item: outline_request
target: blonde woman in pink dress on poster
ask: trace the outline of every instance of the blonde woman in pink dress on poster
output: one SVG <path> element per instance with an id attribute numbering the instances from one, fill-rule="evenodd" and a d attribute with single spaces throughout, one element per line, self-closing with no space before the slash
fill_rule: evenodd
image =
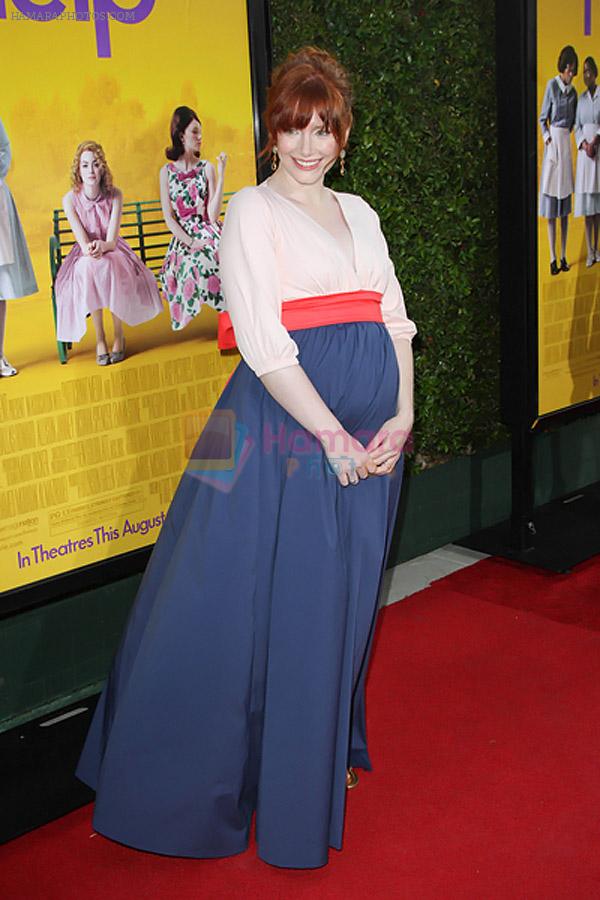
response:
<path id="1" fill-rule="evenodd" d="M 221 313 L 225 308 L 219 272 L 218 249 L 221 231 L 220 215 L 222 206 L 225 168 L 228 156 L 222 152 L 217 156 L 217 172 L 210 161 L 201 159 L 202 125 L 195 111 L 187 106 L 175 108 L 170 124 L 171 146 L 165 150 L 168 161 L 160 170 L 160 193 L 163 216 L 172 236 L 161 271 L 161 282 L 163 293 L 169 304 L 172 330 L 181 330 L 189 324 L 205 303 Z"/>
<path id="2" fill-rule="evenodd" d="M 78 146 L 72 168 L 72 188 L 63 199 L 63 206 L 76 241 L 60 268 L 55 283 L 57 311 L 57 339 L 67 342 L 79 342 L 86 332 L 86 317 L 90 314 L 96 331 L 96 362 L 102 366 L 121 362 L 125 355 L 124 323 L 133 327 L 149 320 L 163 312 L 162 300 L 154 276 L 119 234 L 123 200 L 121 192 L 112 182 L 112 177 L 102 147 L 94 141 L 85 141 Z M 109 352 L 104 326 L 103 311 L 110 310 L 113 323 L 113 344 Z"/>

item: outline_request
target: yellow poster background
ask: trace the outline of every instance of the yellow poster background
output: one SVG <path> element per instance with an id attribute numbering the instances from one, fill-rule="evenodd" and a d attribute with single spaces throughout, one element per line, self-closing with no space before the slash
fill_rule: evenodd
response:
<path id="1" fill-rule="evenodd" d="M 586 268 L 587 253 L 584 218 L 574 216 L 574 194 L 573 211 L 569 218 L 566 257 L 571 270 L 551 277 L 547 220 L 538 216 L 538 268 L 539 276 L 538 309 L 539 315 L 538 346 L 539 352 L 538 385 L 539 394 L 538 415 L 545 415 L 600 396 L 600 263 Z M 589 36 L 584 35 L 584 0 L 567 3 L 562 0 L 537 0 L 537 113 L 539 117 L 547 81 L 558 74 L 557 63 L 560 51 L 567 44 L 573 45 L 578 55 L 578 73 L 572 82 L 579 96 L 585 89 L 583 78 L 583 61 L 588 56 L 593 56 L 600 70 L 600 2 L 592 2 L 592 30 Z M 538 189 L 543 155 L 543 142 L 540 128 L 537 122 L 538 158 Z M 560 261 L 560 219 L 557 223 L 557 255 Z M 572 157 L 575 172 L 577 149 L 572 135 Z"/>
<path id="2" fill-rule="evenodd" d="M 203 125 L 202 158 L 213 160 L 222 149 L 229 155 L 224 188 L 228 194 L 256 180 L 246 0 L 158 0 L 144 22 L 110 22 L 111 57 L 99 59 L 93 22 L 78 21 L 66 15 L 54 21 L 32 21 L 17 15 L 11 0 L 6 0 L 6 18 L 0 21 L 0 56 L 3 70 L 0 115 L 11 141 L 12 163 L 6 181 L 14 197 L 34 265 L 39 294 L 8 302 L 5 354 L 20 374 L 0 381 L 0 592 L 147 545 L 155 540 L 193 441 L 240 357 L 221 355 L 216 346 L 217 314 L 207 306 L 185 330 L 172 332 L 166 304 L 162 315 L 133 329 L 126 326 L 127 357 L 122 364 L 101 369 L 95 363 L 95 340 L 91 322 L 83 341 L 74 345 L 66 365 L 58 362 L 51 304 L 48 243 L 52 230 L 52 213 L 70 186 L 70 169 L 77 143 L 88 138 L 100 142 L 125 202 L 159 198 L 159 169 L 164 163 L 172 110 L 183 103 L 197 110 Z M 137 6 L 132 0 L 121 0 L 123 10 Z M 64 4 L 67 11 L 74 10 L 73 0 Z"/>

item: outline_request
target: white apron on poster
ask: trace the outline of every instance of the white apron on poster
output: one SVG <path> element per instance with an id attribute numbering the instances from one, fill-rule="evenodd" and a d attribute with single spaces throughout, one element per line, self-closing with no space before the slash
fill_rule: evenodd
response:
<path id="1" fill-rule="evenodd" d="M 574 185 L 571 151 L 570 130 L 564 127 L 550 125 L 550 132 L 552 140 L 545 147 L 541 177 L 541 193 L 560 199 L 564 199 L 573 193 Z"/>
<path id="2" fill-rule="evenodd" d="M 578 155 L 575 185 L 575 189 L 576 193 L 594 194 L 600 192 L 600 168 L 598 162 L 598 149 L 594 158 L 589 158 L 585 150 L 579 149 Z M 582 126 L 583 139 L 592 144 L 598 132 L 598 125 L 594 123 L 587 123 Z"/>
<path id="3" fill-rule="evenodd" d="M 0 266 L 9 265 L 15 262 L 14 251 L 11 227 L 9 213 L 9 194 L 2 178 L 0 178 Z"/>

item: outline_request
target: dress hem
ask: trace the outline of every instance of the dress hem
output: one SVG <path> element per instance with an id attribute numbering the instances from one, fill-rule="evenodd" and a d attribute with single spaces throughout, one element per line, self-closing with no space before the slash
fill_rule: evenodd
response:
<path id="1" fill-rule="evenodd" d="M 39 288 L 36 284 L 36 287 L 23 293 L 19 293 L 18 295 L 13 295 L 5 297 L 0 296 L 0 300 L 3 300 L 9 302 L 13 300 L 25 299 L 26 298 L 34 295 L 39 292 Z"/>
<path id="2" fill-rule="evenodd" d="M 246 851 L 249 847 L 249 838 L 246 837 L 244 845 L 224 851 L 215 849 L 206 850 L 202 849 L 185 850 L 180 848 L 176 850 L 159 849 L 159 848 L 141 845 L 130 840 L 125 840 L 107 833 L 103 831 L 101 827 L 96 826 L 92 819 L 92 824 L 96 832 L 104 837 L 121 845 L 141 852 L 170 857 L 209 859 L 225 858 L 238 855 Z"/>
<path id="3" fill-rule="evenodd" d="M 161 849 L 123 839 L 107 833 L 92 822 L 94 831 L 106 839 L 125 847 L 141 852 L 172 858 L 193 859 L 224 859 L 240 855 L 250 849 L 250 840 L 248 835 L 242 845 L 226 850 L 213 848 L 209 849 L 202 848 L 186 850 L 180 848 L 176 850 Z M 317 862 L 308 862 L 304 863 L 294 862 L 274 861 L 274 858 L 262 854 L 257 846 L 257 857 L 263 862 L 276 868 L 293 869 L 301 870 L 322 868 L 328 865 L 329 861 L 329 852 Z M 342 845 L 328 844 L 328 850 L 342 851 Z"/>

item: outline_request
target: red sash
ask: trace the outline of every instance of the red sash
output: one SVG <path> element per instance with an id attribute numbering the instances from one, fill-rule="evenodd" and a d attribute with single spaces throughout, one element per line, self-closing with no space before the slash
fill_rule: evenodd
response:
<path id="1" fill-rule="evenodd" d="M 382 294 L 374 291 L 361 290 L 308 297 L 282 303 L 282 312 L 281 321 L 288 331 L 341 323 L 369 321 L 383 322 L 381 307 Z M 218 317 L 218 348 L 222 350 L 237 348 L 233 326 L 229 314 L 223 311 Z"/>

